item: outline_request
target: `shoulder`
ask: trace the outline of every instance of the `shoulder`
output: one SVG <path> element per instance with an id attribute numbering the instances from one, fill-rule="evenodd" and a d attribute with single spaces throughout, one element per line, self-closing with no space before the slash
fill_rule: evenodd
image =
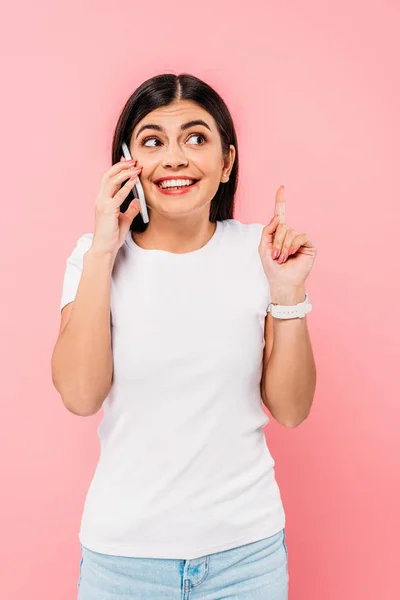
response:
<path id="1" fill-rule="evenodd" d="M 68 264 L 79 264 L 83 261 L 83 257 L 86 252 L 91 246 L 93 239 L 93 233 L 85 233 L 78 238 L 67 259 Z"/>
<path id="2" fill-rule="evenodd" d="M 228 219 L 223 221 L 225 237 L 230 238 L 234 241 L 246 242 L 250 245 L 258 244 L 261 240 L 262 232 L 265 225 L 258 223 L 244 223 L 236 219 Z"/>
<path id="3" fill-rule="evenodd" d="M 72 251 L 72 255 L 79 255 L 85 253 L 85 251 L 89 249 L 92 243 L 93 239 L 93 233 L 85 233 L 78 238 Z"/>
<path id="4" fill-rule="evenodd" d="M 254 277 L 257 282 L 261 287 L 268 294 L 269 283 L 265 275 L 259 252 L 259 247 L 263 230 L 266 225 L 259 223 L 244 223 L 236 219 L 229 219 L 224 221 L 224 238 L 226 242 L 225 246 L 228 254 L 234 262 L 235 269 L 242 268 L 243 277 L 249 282 Z"/>
<path id="5" fill-rule="evenodd" d="M 76 247 L 80 248 L 85 249 L 90 247 L 92 243 L 94 234 L 92 233 L 85 233 L 79 237 L 76 243 Z"/>

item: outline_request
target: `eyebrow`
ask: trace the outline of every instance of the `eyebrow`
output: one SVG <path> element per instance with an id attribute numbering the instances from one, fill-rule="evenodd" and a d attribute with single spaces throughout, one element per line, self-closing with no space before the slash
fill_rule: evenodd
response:
<path id="1" fill-rule="evenodd" d="M 193 120 L 182 124 L 180 128 L 183 131 L 191 127 L 199 125 L 205 126 L 211 133 L 211 129 L 207 123 L 201 119 Z M 136 139 L 143 130 L 148 129 L 154 130 L 165 133 L 165 129 L 160 125 L 154 124 L 149 123 L 142 126 L 136 135 Z"/>

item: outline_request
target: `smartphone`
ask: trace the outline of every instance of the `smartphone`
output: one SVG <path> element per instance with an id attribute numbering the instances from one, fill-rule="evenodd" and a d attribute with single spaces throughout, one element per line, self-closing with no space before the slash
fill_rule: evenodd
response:
<path id="1" fill-rule="evenodd" d="M 142 185 L 139 176 L 137 182 L 132 189 L 132 191 L 134 198 L 138 198 L 140 203 L 140 210 L 144 223 L 148 223 L 149 219 L 146 202 Z M 122 149 L 124 156 L 126 160 L 132 160 L 132 158 L 127 144 L 124 141 L 122 144 Z"/>

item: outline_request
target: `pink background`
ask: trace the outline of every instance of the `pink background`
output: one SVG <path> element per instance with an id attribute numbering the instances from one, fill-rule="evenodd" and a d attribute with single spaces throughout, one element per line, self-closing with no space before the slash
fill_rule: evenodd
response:
<path id="1" fill-rule="evenodd" d="M 3 599 L 68 600 L 75 598 L 80 556 L 78 532 L 84 498 L 98 458 L 97 426 L 103 413 L 84 419 L 67 412 L 51 382 L 50 359 L 59 328 L 59 305 L 66 258 L 80 234 L 93 230 L 94 202 L 102 172 L 108 168 L 112 133 L 122 105 L 140 82 L 158 73 L 186 71 L 206 80 L 224 96 L 237 126 L 241 164 L 239 195 L 235 217 L 245 222 L 269 222 L 278 186 L 286 185 L 288 226 L 309 234 L 319 251 L 307 285 L 314 311 L 307 317 L 318 369 L 317 388 L 311 415 L 298 429 L 284 429 L 273 420 L 265 429 L 286 511 L 291 600 L 385 600 L 397 597 L 400 487 L 399 403 L 399 184 L 400 160 L 398 3 L 385 1 L 296 2 L 244 2 L 234 9 L 231 1 L 119 3 L 70 1 L 8 4 L 1 28 L 2 97 L 1 124 L 2 180 L 0 261 L 1 311 L 1 505 L 0 586 Z"/>

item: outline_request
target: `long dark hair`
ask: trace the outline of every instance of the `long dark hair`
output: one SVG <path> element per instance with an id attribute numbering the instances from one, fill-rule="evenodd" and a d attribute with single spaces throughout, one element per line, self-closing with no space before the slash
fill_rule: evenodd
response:
<path id="1" fill-rule="evenodd" d="M 221 139 L 223 156 L 228 157 L 230 143 L 236 148 L 235 158 L 228 182 L 220 184 L 216 193 L 211 202 L 209 220 L 214 222 L 233 218 L 234 199 L 238 181 L 238 153 L 236 133 L 231 115 L 223 99 L 211 86 L 193 75 L 183 73 L 178 75 L 172 74 L 161 74 L 147 80 L 138 87 L 127 101 L 119 117 L 113 137 L 112 148 L 112 164 L 119 162 L 122 154 L 122 141 L 128 143 L 135 127 L 148 113 L 160 107 L 168 105 L 180 99 L 190 100 L 196 103 L 212 115 L 216 122 Z M 131 231 L 144 232 L 147 227 L 139 213 L 133 220 L 130 227 Z M 120 207 L 121 212 L 125 212 L 134 196 L 131 191 Z"/>

